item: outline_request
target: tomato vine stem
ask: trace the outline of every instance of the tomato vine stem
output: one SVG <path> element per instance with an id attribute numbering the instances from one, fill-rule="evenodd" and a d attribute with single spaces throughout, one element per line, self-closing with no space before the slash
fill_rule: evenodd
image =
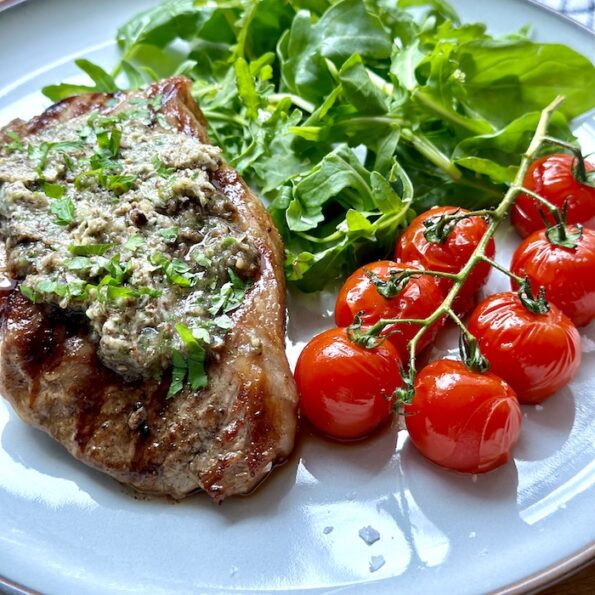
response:
<path id="1" fill-rule="evenodd" d="M 392 333 L 381 334 L 385 327 L 400 324 L 414 324 L 421 327 L 409 343 L 409 379 L 416 374 L 416 361 L 417 345 L 430 326 L 446 315 L 451 318 L 467 339 L 474 339 L 453 309 L 454 300 L 474 269 L 480 262 L 484 262 L 510 276 L 520 283 L 524 281 L 485 255 L 489 242 L 502 222 L 507 216 L 518 194 L 525 193 L 537 200 L 549 210 L 558 213 L 556 207 L 540 196 L 524 188 L 522 184 L 531 163 L 537 156 L 539 150 L 544 142 L 552 142 L 553 138 L 546 135 L 553 114 L 563 101 L 564 97 L 557 97 L 542 112 L 532 140 L 523 156 L 517 173 L 514 180 L 495 209 L 470 212 L 463 217 L 456 214 L 449 216 L 455 220 L 471 216 L 479 216 L 488 217 L 490 221 L 487 229 L 465 265 L 457 274 L 445 273 L 429 270 L 403 270 L 399 274 L 414 275 L 426 274 L 451 279 L 454 283 L 442 302 L 431 315 L 423 319 L 381 319 L 366 329 L 352 327 L 352 335 L 355 341 L 374 346 L 373 338 L 379 339 L 376 345 Z"/>

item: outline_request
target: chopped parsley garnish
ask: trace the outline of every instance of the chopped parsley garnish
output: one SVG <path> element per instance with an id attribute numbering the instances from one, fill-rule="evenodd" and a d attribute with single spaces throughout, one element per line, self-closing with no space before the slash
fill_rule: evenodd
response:
<path id="1" fill-rule="evenodd" d="M 196 283 L 196 276 L 192 273 L 189 265 L 180 259 L 175 258 L 171 261 L 162 254 L 158 252 L 155 252 L 149 257 L 149 261 L 162 269 L 166 277 L 170 283 L 184 287 L 190 287 Z"/>
<path id="2" fill-rule="evenodd" d="M 89 168 L 78 175 L 74 181 L 75 187 L 79 189 L 86 185 L 87 178 L 95 178 L 99 186 L 117 195 L 123 194 L 132 188 L 138 177 L 131 175 L 122 175 L 122 165 L 117 161 L 120 154 L 122 131 L 115 125 L 123 118 L 119 115 L 115 117 L 108 117 L 92 116 L 87 121 L 87 126 L 82 128 L 78 135 L 90 136 L 94 132 L 98 149 L 89 159 Z"/>
<path id="3" fill-rule="evenodd" d="M 161 291 L 145 287 L 135 288 L 127 286 L 107 285 L 105 287 L 105 294 L 108 300 L 137 298 L 145 295 L 151 297 L 158 297 L 161 295 Z"/>
<path id="4" fill-rule="evenodd" d="M 235 309 L 241 305 L 245 294 L 250 284 L 245 282 L 230 268 L 228 268 L 228 273 L 230 281 L 224 284 L 208 309 L 209 313 L 214 316 L 221 312 L 226 313 Z"/>
<path id="5" fill-rule="evenodd" d="M 173 361 L 172 376 L 172 380 L 166 398 L 169 399 L 182 390 L 186 379 L 193 391 L 204 388 L 208 385 L 208 378 L 205 367 L 206 351 L 206 347 L 199 340 L 191 329 L 180 323 L 175 325 L 176 331 L 185 347 L 185 353 L 177 349 L 173 350 L 172 357 Z"/>
<path id="6" fill-rule="evenodd" d="M 80 256 L 101 255 L 105 254 L 109 249 L 113 247 L 113 244 L 107 244 L 96 244 L 74 245 L 67 246 L 70 253 L 76 256 Z"/>
<path id="7" fill-rule="evenodd" d="M 139 235 L 133 235 L 128 239 L 124 245 L 124 248 L 134 252 L 146 243 L 143 237 Z"/>
<path id="8" fill-rule="evenodd" d="M 114 159 L 118 156 L 120 149 L 120 144 L 122 135 L 122 131 L 118 128 L 114 126 L 109 130 L 96 131 L 97 144 L 101 152 L 108 155 Z"/>
<path id="9" fill-rule="evenodd" d="M 177 237 L 179 232 L 179 228 L 177 227 L 169 227 L 171 228 L 167 228 L 159 230 L 158 234 L 167 240 L 175 240 Z"/>
<path id="10" fill-rule="evenodd" d="M 75 213 L 75 207 L 73 201 L 68 197 L 64 197 L 51 203 L 50 207 L 50 211 L 55 217 L 55 224 L 62 226 L 66 226 L 70 224 L 74 221 Z"/>
<path id="11" fill-rule="evenodd" d="M 160 159 L 157 155 L 154 155 L 152 159 L 152 164 L 156 172 L 160 177 L 164 178 L 168 178 L 174 173 L 175 169 L 166 166 Z"/>
<path id="12" fill-rule="evenodd" d="M 36 161 L 36 172 L 39 178 L 43 179 L 43 172 L 47 163 L 48 156 L 52 151 L 66 153 L 70 151 L 74 151 L 81 150 L 83 147 L 82 143 L 74 141 L 55 142 L 51 143 L 45 141 L 36 146 L 30 145 L 28 149 L 29 156 L 31 160 Z"/>
<path id="13" fill-rule="evenodd" d="M 104 176 L 99 173 L 98 178 L 99 184 L 106 189 L 118 195 L 128 191 L 135 183 L 138 177 L 131 175 L 110 175 Z"/>
<path id="14" fill-rule="evenodd" d="M 78 279 L 68 282 L 60 281 L 55 278 L 41 279 L 34 288 L 23 285 L 20 287 L 23 294 L 34 302 L 44 295 L 52 294 L 62 298 L 71 298 L 78 302 L 88 298 L 88 290 L 89 286 L 84 280 Z M 26 287 L 27 294 L 22 290 Z"/>
<path id="15" fill-rule="evenodd" d="M 11 142 L 4 144 L 4 148 L 11 152 L 20 152 L 25 150 L 25 147 L 20 137 L 13 131 L 7 131 L 4 135 L 11 139 Z"/>
<path id="16" fill-rule="evenodd" d="M 64 265 L 68 270 L 75 271 L 86 271 L 92 268 L 94 263 L 90 258 L 85 257 L 81 256 L 78 256 L 73 258 L 65 260 Z"/>
<path id="17" fill-rule="evenodd" d="M 26 285 L 22 284 L 19 287 L 19 288 L 22 294 L 32 302 L 35 303 L 37 302 L 37 295 L 35 291 L 30 287 Z"/>
<path id="18" fill-rule="evenodd" d="M 210 259 L 202 252 L 196 251 L 192 256 L 195 262 L 199 265 L 206 268 L 210 266 L 211 264 L 211 259 Z"/>
<path id="19" fill-rule="evenodd" d="M 56 199 L 61 199 L 65 195 L 66 191 L 66 187 L 56 183 L 50 183 L 43 181 L 42 186 L 43 191 L 49 198 Z"/>

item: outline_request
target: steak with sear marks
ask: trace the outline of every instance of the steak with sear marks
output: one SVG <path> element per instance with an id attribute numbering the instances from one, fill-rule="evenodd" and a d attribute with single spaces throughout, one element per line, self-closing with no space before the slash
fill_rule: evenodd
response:
<path id="1" fill-rule="evenodd" d="M 140 92 L 84 95 L 62 101 L 28 122 L 15 121 L 0 131 L 0 146 L 15 143 L 28 164 L 24 146 L 31 144 L 46 151 L 47 162 L 37 161 L 37 180 L 30 167 L 17 172 L 15 152 L 0 153 L 0 215 L 9 275 L 18 285 L 5 290 L 0 300 L 3 321 L 0 348 L 0 390 L 24 421 L 47 432 L 76 458 L 141 491 L 181 498 L 201 488 L 218 503 L 228 496 L 250 492 L 293 448 L 296 426 L 297 393 L 285 353 L 285 293 L 282 243 L 264 206 L 235 171 L 217 157 L 216 149 L 208 144 L 205 118 L 192 98 L 190 80 L 176 77 L 153 84 Z M 163 344 L 184 350 L 173 328 L 180 316 L 196 315 L 215 335 L 219 324 L 224 330 L 206 353 L 207 387 L 192 390 L 189 376 L 180 391 L 168 398 L 172 377 L 170 352 L 158 350 Z M 75 169 L 87 158 L 75 144 L 47 147 L 54 130 L 67 129 L 68 123 L 88 121 L 101 148 L 97 154 L 105 160 L 121 151 L 123 168 L 132 168 L 134 175 L 82 173 Z M 152 294 L 146 288 L 126 297 L 94 302 L 103 290 L 100 283 L 81 289 L 96 273 L 108 286 L 122 269 L 123 279 L 160 283 Z M 58 258 L 66 232 L 79 243 L 120 249 L 117 257 L 80 255 L 76 261 Z M 86 194 L 88 207 L 74 199 L 75 221 L 54 223 L 60 184 Z M 160 338 L 146 355 L 136 349 L 136 316 L 152 316 L 155 324 L 148 335 Z M 133 160 L 134 139 L 141 145 L 155 129 L 164 133 L 155 139 L 160 157 Z M 204 238 L 222 231 L 231 234 L 224 245 L 243 243 L 244 248 L 225 248 L 225 262 L 214 272 L 218 249 Z M 104 121 L 127 122 L 132 131 L 120 139 L 96 125 L 95 113 Z M 115 232 L 95 208 L 96 197 L 109 195 L 113 206 Z M 216 302 L 210 292 L 229 300 L 231 281 L 245 284 L 238 303 Z M 91 268 L 75 296 L 70 271 L 77 266 Z M 40 215 L 34 227 L 15 210 L 30 202 Z M 40 281 L 49 271 L 71 282 L 49 288 Z M 168 161 L 168 142 L 189 142 L 182 146 L 173 166 Z M 156 189 L 173 197 L 153 208 L 147 198 Z M 188 265 L 195 247 L 211 250 L 198 264 Z M 146 262 L 153 242 L 161 247 L 161 257 L 152 256 L 145 271 L 138 263 Z M 123 247 L 130 234 L 141 234 L 138 248 Z M 192 150 L 201 155 L 201 145 L 205 146 L 204 164 L 191 162 Z M 17 206 L 8 205 L 8 191 L 23 194 Z M 108 281 L 91 267 L 111 267 Z M 192 311 L 194 296 L 199 296 L 205 306 Z M 119 297 L 129 287 L 107 287 Z M 76 220 L 88 208 L 93 221 Z M 35 291 L 23 291 L 34 278 L 38 284 Z M 81 125 L 76 132 L 83 140 L 87 133 Z M 114 345 L 135 346 L 118 352 Z M 175 224 L 165 229 L 157 229 L 168 222 Z"/>

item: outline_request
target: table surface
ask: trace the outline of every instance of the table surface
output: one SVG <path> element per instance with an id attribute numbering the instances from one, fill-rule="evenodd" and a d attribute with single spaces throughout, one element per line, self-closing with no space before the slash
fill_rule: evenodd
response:
<path id="1" fill-rule="evenodd" d="M 589 566 L 583 569 L 569 578 L 563 581 L 545 589 L 539 592 L 539 595 L 593 595 L 595 592 L 595 560 Z"/>

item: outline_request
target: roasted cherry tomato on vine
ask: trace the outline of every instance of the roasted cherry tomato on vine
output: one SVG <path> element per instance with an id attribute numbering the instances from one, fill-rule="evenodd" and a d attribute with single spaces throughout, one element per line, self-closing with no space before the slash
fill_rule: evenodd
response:
<path id="1" fill-rule="evenodd" d="M 426 238 L 427 227 L 423 224 L 428 221 L 437 222 L 441 216 L 454 214 L 463 215 L 469 211 L 454 207 L 435 207 L 416 217 L 400 238 L 395 251 L 396 260 L 406 263 L 418 262 L 425 269 L 455 274 L 459 272 L 468 261 L 475 248 L 487 230 L 488 225 L 484 219 L 478 216 L 461 219 L 453 227 L 446 240 L 441 242 L 433 242 Z M 491 267 L 483 261 L 476 265 L 461 290 L 454 303 L 454 310 L 459 313 L 464 313 L 473 307 L 476 293 L 486 281 Z M 442 277 L 438 282 L 445 295 L 452 287 L 453 281 Z M 493 258 L 495 251 L 494 240 L 490 239 L 485 251 L 486 257 Z"/>
<path id="2" fill-rule="evenodd" d="M 584 326 L 595 318 L 595 231 L 586 228 L 581 231 L 576 226 L 569 226 L 566 233 L 574 235 L 574 248 L 557 245 L 548 239 L 545 230 L 535 232 L 523 241 L 514 253 L 511 263 L 511 271 L 522 278 L 528 277 L 533 287 L 544 286 L 547 300 L 554 304 L 568 316 L 576 326 Z M 517 288 L 517 284 L 512 281 L 513 290 Z"/>
<path id="3" fill-rule="evenodd" d="M 491 296 L 478 305 L 472 314 L 467 328 L 477 339 L 481 352 L 490 363 L 490 371 L 504 379 L 515 391 L 520 401 L 524 403 L 539 403 L 563 387 L 573 378 L 579 367 L 581 359 L 580 335 L 571 320 L 553 304 L 549 304 L 549 310 L 544 314 L 528 311 L 515 292 L 505 292 Z"/>
<path id="4" fill-rule="evenodd" d="M 335 321 L 338 326 L 348 326 L 353 322 L 355 315 L 361 312 L 361 319 L 363 326 L 369 326 L 381 319 L 393 318 L 408 319 L 423 319 L 429 316 L 440 306 L 444 297 L 434 277 L 423 274 L 406 278 L 402 284 L 398 278 L 399 273 L 407 269 L 423 270 L 416 264 L 407 265 L 390 261 L 379 261 L 362 267 L 356 271 L 346 280 L 339 293 L 335 308 Z M 389 340 L 396 347 L 403 361 L 408 358 L 408 343 L 420 329 L 420 325 L 396 324 L 385 328 L 381 336 L 389 335 Z M 418 350 L 422 349 L 434 339 L 444 321 L 440 320 L 429 328 L 418 343 Z"/>
<path id="5" fill-rule="evenodd" d="M 536 193 L 560 209 L 568 200 L 567 222 L 571 224 L 579 223 L 591 229 L 595 229 L 595 187 L 576 179 L 577 158 L 573 155 L 557 153 L 545 156 L 538 159 L 531 164 L 524 180 L 524 187 Z M 550 224 L 555 223 L 552 215 L 533 198 L 525 194 L 520 194 L 517 199 L 511 211 L 511 222 L 519 234 L 524 238 L 530 234 L 546 227 L 542 218 L 540 210 Z M 595 170 L 595 165 L 585 161 L 585 168 L 587 172 Z"/>
<path id="6" fill-rule="evenodd" d="M 402 383 L 400 372 L 401 361 L 397 351 L 391 343 L 386 341 L 376 348 L 367 349 L 356 344 L 349 339 L 345 328 L 334 328 L 315 336 L 305 347 L 298 358 L 295 373 L 295 377 L 300 397 L 299 405 L 301 413 L 318 429 L 328 436 L 339 439 L 354 439 L 366 436 L 390 416 L 394 402 L 393 393 Z"/>
<path id="7" fill-rule="evenodd" d="M 509 459 L 511 450 L 519 437 L 522 415 L 514 390 L 503 380 L 490 372 L 482 373 L 470 371 L 461 361 L 444 359 L 433 362 L 421 370 L 414 383 L 415 393 L 411 404 L 405 406 L 405 422 L 412 442 L 425 457 L 442 466 L 459 471 L 471 473 L 487 472 L 503 464 Z"/>

